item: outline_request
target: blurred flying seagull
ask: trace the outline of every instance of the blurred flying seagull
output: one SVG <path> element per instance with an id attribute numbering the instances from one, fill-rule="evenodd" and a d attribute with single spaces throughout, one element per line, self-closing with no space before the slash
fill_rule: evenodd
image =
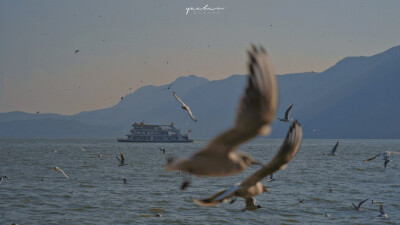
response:
<path id="1" fill-rule="evenodd" d="M 190 109 L 179 97 L 174 90 L 173 95 L 182 105 L 182 107 L 181 105 L 182 109 L 186 110 L 193 121 L 197 122 L 197 120 L 193 114 Z"/>
<path id="2" fill-rule="evenodd" d="M 289 115 L 291 108 L 292 110 L 293 103 L 291 103 L 289 107 L 287 109 L 285 113 L 285 117 L 283 118 L 281 118 L 277 117 L 278 120 L 284 122 L 294 121 L 293 120 L 291 117 L 289 120 Z"/>
<path id="3" fill-rule="evenodd" d="M 9 178 L 6 176 L 1 176 L 0 179 L 0 185 L 2 183 L 4 179 Z"/>
<path id="4" fill-rule="evenodd" d="M 80 50 L 75 50 L 75 54 L 77 54 L 79 51 Z"/>
<path id="5" fill-rule="evenodd" d="M 400 152 L 396 152 L 384 151 L 386 152 L 380 153 L 376 155 L 371 158 L 364 160 L 364 162 L 368 162 L 380 156 L 383 157 L 384 163 L 384 168 L 386 168 L 388 163 L 391 161 L 390 156 L 392 154 L 400 154 Z"/>
<path id="6" fill-rule="evenodd" d="M 275 75 L 270 64 L 268 57 L 265 51 L 262 47 L 256 48 L 253 44 L 252 51 L 248 51 L 249 59 L 248 67 L 249 71 L 248 84 L 240 102 L 234 127 L 220 134 L 209 142 L 207 146 L 193 155 L 189 158 L 176 161 L 170 161 L 167 166 L 166 171 L 177 170 L 193 174 L 197 176 L 227 176 L 237 174 L 241 172 L 252 164 L 260 164 L 254 161 L 252 157 L 244 153 L 235 151 L 240 145 L 255 137 L 259 134 L 268 134 L 270 130 L 270 124 L 274 119 L 278 101 L 278 87 Z"/>
<path id="7" fill-rule="evenodd" d="M 255 211 L 256 210 L 260 208 L 263 208 L 259 205 L 254 204 L 256 203 L 256 199 L 252 197 L 250 198 L 246 198 L 245 201 L 246 206 L 245 207 L 242 211 L 243 212 L 247 210 Z"/>
<path id="8" fill-rule="evenodd" d="M 297 153 L 299 149 L 302 139 L 302 129 L 299 123 L 295 121 L 290 128 L 284 141 L 282 145 L 270 162 L 269 162 L 260 169 L 246 179 L 241 183 L 232 186 L 228 189 L 223 190 L 217 193 L 209 198 L 200 200 L 196 199 L 193 200 L 195 203 L 201 206 L 213 206 L 218 204 L 229 199 L 229 198 L 237 196 L 246 199 L 254 197 L 264 192 L 268 192 L 267 188 L 260 182 L 263 178 L 277 171 L 285 168 L 287 163 L 289 163 Z"/>
<path id="9" fill-rule="evenodd" d="M 379 209 L 380 213 L 379 217 L 388 217 L 387 214 L 385 214 L 383 207 L 383 205 L 381 204 L 379 204 Z"/>
<path id="10" fill-rule="evenodd" d="M 326 154 L 326 155 L 330 156 L 334 156 L 336 151 L 339 144 L 339 141 L 337 141 L 337 142 L 333 148 L 332 149 L 330 153 Z"/>
<path id="11" fill-rule="evenodd" d="M 167 90 L 168 88 L 168 91 L 171 87 L 173 83 L 173 81 L 167 88 L 161 89 L 163 90 Z"/>
<path id="12" fill-rule="evenodd" d="M 66 173 L 60 168 L 56 166 L 55 168 L 54 166 L 54 170 L 56 171 L 60 171 L 67 179 L 70 179 Z"/>
<path id="13" fill-rule="evenodd" d="M 120 159 L 117 155 L 116 157 L 120 163 L 119 166 L 123 166 L 128 164 L 125 164 L 125 161 L 123 153 L 120 153 L 120 157 L 121 157 Z"/>
<path id="14" fill-rule="evenodd" d="M 370 199 L 368 198 L 364 200 L 359 203 L 357 207 L 353 202 L 352 204 L 355 209 L 359 211 L 362 210 L 362 207 L 361 207 L 363 203 L 367 201 L 368 200 Z"/>

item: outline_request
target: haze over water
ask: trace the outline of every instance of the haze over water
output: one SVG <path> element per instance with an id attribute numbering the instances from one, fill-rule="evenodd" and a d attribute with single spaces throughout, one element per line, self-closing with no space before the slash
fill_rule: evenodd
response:
<path id="1" fill-rule="evenodd" d="M 225 203 L 210 208 L 198 206 L 192 202 L 192 198 L 205 198 L 242 180 L 258 168 L 253 167 L 236 176 L 220 178 L 200 178 L 192 177 L 192 184 L 187 190 L 182 191 L 178 189 L 185 176 L 164 171 L 167 156 L 183 157 L 189 156 L 207 144 L 209 140 L 197 140 L 192 143 L 179 144 L 175 143 L 160 144 L 154 143 L 119 143 L 114 139 L 0 139 L 0 176 L 9 176 L 0 185 L 0 224 L 144 224 L 267 224 L 400 224 L 400 210 L 400 157 L 395 154 L 385 171 L 381 157 L 365 164 L 364 160 L 384 151 L 399 151 L 400 140 L 341 140 L 335 156 L 331 157 L 321 154 L 329 152 L 337 140 L 304 140 L 297 155 L 285 170 L 276 173 L 274 182 L 263 182 L 271 192 L 256 196 L 257 203 L 264 207 L 254 212 L 250 211 L 241 212 L 245 202 L 240 198 L 232 205 Z M 273 156 L 283 141 L 276 139 L 256 139 L 239 148 L 251 155 L 256 159 L 265 163 Z M 383 201 L 384 210 L 390 218 L 379 218 L 379 206 L 371 204 L 371 200 Z M 357 203 L 369 197 L 362 211 L 355 211 L 350 203 Z M 118 167 L 117 157 L 123 151 L 127 166 Z M 61 173 L 51 168 L 55 166 L 61 167 L 72 180 L 67 180 Z M 162 146 L 167 149 L 166 156 L 158 150 Z M 123 185 L 122 178 L 126 178 L 128 183 Z M 155 213 L 163 214 L 163 217 L 155 217 Z M 324 217 L 325 212 L 332 215 L 328 218 Z M 304 203 L 300 204 L 298 199 L 305 199 Z"/>

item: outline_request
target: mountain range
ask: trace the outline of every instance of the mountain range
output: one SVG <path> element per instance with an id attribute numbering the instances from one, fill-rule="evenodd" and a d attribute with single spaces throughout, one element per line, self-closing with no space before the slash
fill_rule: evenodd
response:
<path id="1" fill-rule="evenodd" d="M 17 111 L 4 113 L 0 113 L 0 137 L 80 137 L 84 138 L 121 137 L 128 133 L 132 123 L 143 121 L 150 124 L 168 124 L 172 122 L 185 133 L 188 129 L 192 129 L 191 138 L 207 138 L 212 137 L 233 125 L 237 106 L 247 82 L 247 75 L 233 75 L 225 79 L 212 81 L 193 75 L 179 77 L 174 81 L 170 89 L 165 89 L 170 85 L 154 86 L 150 85 L 142 87 L 124 97 L 118 104 L 108 108 L 83 112 L 70 116 L 55 114 L 31 114 Z M 400 46 L 396 46 L 381 53 L 372 56 L 348 57 L 341 60 L 335 65 L 320 73 L 312 72 L 278 75 L 279 93 L 280 94 L 278 116 L 282 117 L 287 107 L 292 103 L 294 104 L 289 117 L 297 118 L 302 125 L 305 138 L 332 138 L 336 139 L 351 138 L 400 138 L 400 70 Z M 277 121 L 273 123 L 270 137 L 277 138 L 283 138 L 290 124 Z M 186 104 L 190 106 L 199 122 L 193 122 L 172 95 L 172 91 L 176 92 Z"/>

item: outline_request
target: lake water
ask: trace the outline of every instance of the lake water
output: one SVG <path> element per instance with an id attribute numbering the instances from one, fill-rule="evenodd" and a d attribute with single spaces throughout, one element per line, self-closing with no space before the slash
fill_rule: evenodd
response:
<path id="1" fill-rule="evenodd" d="M 192 143 L 151 144 L 147 143 L 119 143 L 112 139 L 0 139 L 0 176 L 9 176 L 0 185 L 0 224 L 179 224 L 400 224 L 400 155 L 393 155 L 392 160 L 384 170 L 382 157 L 366 163 L 362 161 L 386 150 L 400 151 L 400 140 L 341 140 L 336 155 L 331 157 L 321 154 L 330 152 L 337 140 L 304 140 L 296 157 L 288 165 L 287 169 L 274 174 L 275 181 L 268 183 L 264 181 L 271 193 L 265 193 L 256 197 L 257 203 L 263 207 L 256 211 L 240 212 L 244 205 L 244 199 L 239 199 L 233 204 L 223 203 L 215 207 L 200 207 L 192 202 L 192 198 L 207 198 L 221 189 L 239 182 L 258 168 L 255 166 L 236 176 L 220 178 L 192 178 L 192 185 L 183 192 L 178 188 L 185 177 L 174 172 L 164 172 L 167 156 L 184 157 L 192 154 L 207 144 L 208 140 L 197 140 Z M 282 141 L 277 139 L 256 139 L 239 148 L 244 152 L 248 153 L 259 161 L 266 162 L 275 154 Z M 383 202 L 388 218 L 379 218 L 379 207 L 371 203 L 371 199 Z M 355 211 L 350 203 L 357 203 L 369 197 L 362 211 Z M 121 152 L 125 154 L 126 166 L 118 167 L 116 157 Z M 55 166 L 60 167 L 71 179 L 66 179 L 60 172 L 50 169 Z M 166 156 L 158 150 L 162 145 L 167 149 Z M 127 184 L 123 184 L 122 178 L 127 178 Z M 331 217 L 324 217 L 325 212 L 330 213 Z M 155 217 L 156 213 L 162 214 L 162 217 Z M 299 203 L 298 199 L 304 199 L 304 203 Z"/>

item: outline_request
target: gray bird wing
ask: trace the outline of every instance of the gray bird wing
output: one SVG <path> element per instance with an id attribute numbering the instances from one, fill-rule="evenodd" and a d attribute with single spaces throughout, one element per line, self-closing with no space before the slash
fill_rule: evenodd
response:
<path id="1" fill-rule="evenodd" d="M 293 104 L 292 102 L 285 112 L 285 119 L 289 119 L 289 114 L 291 109 L 292 109 Z"/>
<path id="2" fill-rule="evenodd" d="M 121 158 L 121 162 L 120 160 L 121 164 L 124 164 L 124 160 L 125 161 L 123 153 L 120 154 Z"/>
<path id="3" fill-rule="evenodd" d="M 368 162 L 380 156 L 382 154 L 380 153 L 376 155 L 371 158 L 364 160 L 364 162 Z"/>
<path id="4" fill-rule="evenodd" d="M 381 216 L 385 215 L 385 214 L 382 204 L 380 204 L 379 207 L 379 209 Z"/>
<path id="5" fill-rule="evenodd" d="M 227 190 L 225 189 L 218 192 L 212 196 L 208 198 L 199 200 L 200 199 L 193 199 L 193 200 L 197 205 L 202 206 L 214 206 L 221 203 L 224 199 L 218 200 L 215 199 L 222 194 L 224 194 Z"/>
<path id="6" fill-rule="evenodd" d="M 365 202 L 370 199 L 368 198 L 362 201 L 358 204 L 358 208 L 360 208 L 364 202 Z"/>
<path id="7" fill-rule="evenodd" d="M 215 138 L 204 148 L 197 154 L 227 154 L 232 151 L 233 151 L 241 144 L 255 137 L 259 134 L 265 135 L 269 133 L 271 123 L 274 119 L 278 102 L 278 87 L 275 74 L 274 73 L 268 57 L 265 51 L 261 46 L 258 50 L 253 44 L 251 51 L 248 51 L 249 60 L 248 67 L 249 73 L 247 86 L 239 104 L 234 127 L 222 133 Z"/>
<path id="8" fill-rule="evenodd" d="M 262 179 L 267 176 L 277 171 L 277 170 L 284 169 L 287 163 L 289 163 L 297 153 L 300 147 L 302 139 L 302 129 L 300 124 L 296 120 L 291 126 L 282 145 L 270 162 L 269 162 L 260 169 L 243 181 L 241 185 L 251 186 L 255 184 Z"/>
<path id="9" fill-rule="evenodd" d="M 336 151 L 339 143 L 339 141 L 337 141 L 337 142 L 333 148 L 332 147 L 331 154 L 335 154 Z"/>

